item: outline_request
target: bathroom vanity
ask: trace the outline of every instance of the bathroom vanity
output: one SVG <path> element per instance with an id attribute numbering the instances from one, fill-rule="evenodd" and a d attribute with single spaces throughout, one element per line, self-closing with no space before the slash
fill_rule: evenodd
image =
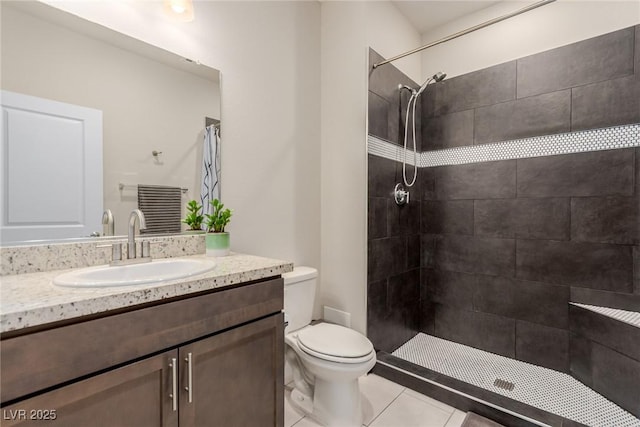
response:
<path id="1" fill-rule="evenodd" d="M 2 340 L 0 344 L 1 360 L 2 425 L 133 426 L 283 425 L 283 282 L 280 274 L 292 270 L 292 265 L 281 261 L 243 255 L 217 258 L 218 263 L 212 271 L 190 278 L 145 286 L 87 289 L 59 288 L 50 282 L 59 271 L 6 276 L 2 277 Z M 28 302 L 29 291 L 37 300 Z"/>

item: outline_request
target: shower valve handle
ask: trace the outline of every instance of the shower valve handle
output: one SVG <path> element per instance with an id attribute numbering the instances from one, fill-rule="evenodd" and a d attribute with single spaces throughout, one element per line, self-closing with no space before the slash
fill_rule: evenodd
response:
<path id="1" fill-rule="evenodd" d="M 397 183 L 394 189 L 394 197 L 396 204 L 400 205 L 401 206 L 405 204 L 409 203 L 409 197 L 410 199 L 409 191 L 405 190 L 401 183 Z"/>

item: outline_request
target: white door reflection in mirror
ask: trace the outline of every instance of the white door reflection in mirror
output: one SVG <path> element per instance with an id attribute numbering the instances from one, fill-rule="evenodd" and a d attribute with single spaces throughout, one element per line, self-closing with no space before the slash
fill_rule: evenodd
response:
<path id="1" fill-rule="evenodd" d="M 89 236 L 93 232 L 101 230 L 100 220 L 102 212 L 102 112 L 98 110 L 2 90 L 2 146 L 0 162 L 0 186 L 3 195 L 0 211 L 0 236 L 3 244 L 17 241 Z"/>

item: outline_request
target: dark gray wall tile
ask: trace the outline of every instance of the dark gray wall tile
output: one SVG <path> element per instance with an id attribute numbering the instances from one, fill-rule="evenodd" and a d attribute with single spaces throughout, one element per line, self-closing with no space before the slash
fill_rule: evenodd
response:
<path id="1" fill-rule="evenodd" d="M 475 110 L 474 143 L 479 144 L 543 135 L 545 135 L 571 131 L 571 90 L 564 90 L 483 107 Z"/>
<path id="2" fill-rule="evenodd" d="M 386 133 L 386 136 L 375 134 L 393 143 L 402 145 L 404 136 L 404 126 L 408 101 L 411 93 L 407 90 L 400 90 L 398 85 L 405 85 L 416 88 L 417 84 L 390 63 L 369 72 L 369 91 L 387 102 L 386 107 L 374 99 L 376 105 L 372 105 L 372 96 L 369 97 L 369 128 L 381 133 Z M 416 138 L 418 149 L 420 151 L 421 137 L 421 102 L 416 105 Z M 385 59 L 370 48 L 369 52 L 371 65 Z M 386 126 L 386 131 L 382 130 L 382 126 Z M 386 109 L 386 117 L 383 115 Z"/>
<path id="3" fill-rule="evenodd" d="M 387 308 L 387 287 L 388 279 L 385 279 L 377 281 L 372 281 L 368 282 L 367 287 L 367 296 L 368 304 L 378 306 L 380 306 L 382 310 Z"/>
<path id="4" fill-rule="evenodd" d="M 570 333 L 569 344 L 569 361 L 570 367 L 569 369 L 572 376 L 588 386 L 591 386 L 592 381 L 591 368 L 591 341 L 573 333 Z"/>
<path id="5" fill-rule="evenodd" d="M 420 229 L 420 201 L 413 201 L 402 206 L 397 205 L 393 200 L 387 204 L 388 232 L 389 236 L 402 235 L 417 234 Z"/>
<path id="6" fill-rule="evenodd" d="M 474 110 L 462 111 L 422 120 L 422 151 L 441 149 L 462 146 L 468 146 L 473 145 L 474 121 Z"/>
<path id="7" fill-rule="evenodd" d="M 393 346 L 389 343 L 389 339 L 392 335 L 390 322 L 385 321 L 389 312 L 387 304 L 387 279 L 368 283 L 367 288 L 367 335 L 376 349 L 388 351 Z"/>
<path id="8" fill-rule="evenodd" d="M 640 312 L 640 295 L 624 293 L 618 293 L 606 291 L 576 287 L 571 287 L 570 298 L 571 302 L 608 307 L 617 308 L 625 310 Z"/>
<path id="9" fill-rule="evenodd" d="M 516 191 L 516 160 L 502 161 L 481 163 L 433 168 L 435 175 L 435 194 L 438 199 L 486 199 L 515 197 Z"/>
<path id="10" fill-rule="evenodd" d="M 569 367 L 569 334 L 567 330 L 559 329 L 522 321 L 516 321 L 516 359 L 520 360 L 563 372 L 567 372 Z"/>
<path id="11" fill-rule="evenodd" d="M 427 297 L 432 301 L 447 306 L 462 309 L 473 310 L 473 300 L 474 290 L 476 286 L 476 279 L 475 275 L 462 273 L 434 270 L 425 270 L 427 277 L 425 282 L 427 291 Z"/>
<path id="12" fill-rule="evenodd" d="M 522 58 L 517 61 L 517 96 L 521 98 L 615 78 L 632 74 L 633 68 L 634 33 L 633 28 L 628 28 Z"/>
<path id="13" fill-rule="evenodd" d="M 545 283 L 517 280 L 513 288 L 514 298 L 513 308 L 514 312 L 514 317 L 534 323 L 548 326 L 556 328 L 568 329 L 569 325 L 569 309 L 570 289 L 565 286 L 550 285 Z"/>
<path id="14" fill-rule="evenodd" d="M 516 290 L 515 281 L 511 278 L 495 276 L 476 275 L 476 285 L 473 297 L 473 304 L 474 310 L 489 313 L 495 314 L 506 317 L 514 318 L 516 315 L 514 303 Z"/>
<path id="15" fill-rule="evenodd" d="M 415 335 L 415 331 L 405 325 L 411 320 L 407 320 L 407 312 L 403 310 L 391 310 L 373 305 L 368 305 L 367 310 L 367 325 L 368 323 L 367 335 L 373 344 L 375 349 L 388 352 L 392 352 L 405 342 L 410 339 Z"/>
<path id="16" fill-rule="evenodd" d="M 632 286 L 632 259 L 631 248 L 626 246 L 586 243 L 579 243 L 533 240 L 518 240 L 516 246 L 516 275 L 519 279 L 566 285 L 571 285 L 623 292 L 631 292 Z"/>
<path id="17" fill-rule="evenodd" d="M 515 275 L 515 241 L 511 239 L 502 239 L 482 238 L 452 235 L 444 235 L 438 239 L 435 250 L 434 263 L 437 269 L 451 271 L 495 275 L 510 277 Z"/>
<path id="18" fill-rule="evenodd" d="M 388 278 L 388 304 L 391 309 L 398 309 L 402 307 L 417 311 L 419 307 L 420 287 L 420 269 L 413 269 Z"/>
<path id="19" fill-rule="evenodd" d="M 640 197 L 640 147 L 638 147 L 635 151 L 635 195 L 639 197 Z M 640 73 L 638 78 L 640 79 Z"/>
<path id="20" fill-rule="evenodd" d="M 421 267 L 434 269 L 436 266 L 436 253 L 438 242 L 441 240 L 441 236 L 432 234 L 423 234 L 420 236 L 421 240 L 420 244 L 421 250 Z"/>
<path id="21" fill-rule="evenodd" d="M 640 78 L 640 25 L 636 25 L 634 29 L 635 29 L 636 35 L 636 51 L 635 55 L 636 61 L 635 71 L 636 77 Z"/>
<path id="22" fill-rule="evenodd" d="M 633 149 L 618 149 L 614 150 L 523 159 L 517 160 L 517 191 L 518 197 L 598 196 L 615 195 L 633 195 Z"/>
<path id="23" fill-rule="evenodd" d="M 571 240 L 578 241 L 624 244 L 640 244 L 640 200 L 636 197 L 597 197 L 595 198 L 575 198 L 571 200 Z"/>
<path id="24" fill-rule="evenodd" d="M 421 263 L 421 239 L 419 234 L 414 234 L 416 235 L 407 236 L 407 268 L 410 269 L 419 268 Z"/>
<path id="25" fill-rule="evenodd" d="M 428 300 L 423 300 L 421 299 L 420 303 L 419 326 L 419 331 L 427 334 L 434 335 L 435 333 L 435 304 Z"/>
<path id="26" fill-rule="evenodd" d="M 398 237 L 368 240 L 368 282 L 381 280 L 398 274 L 405 271 L 407 263 L 406 258 L 406 239 Z"/>
<path id="27" fill-rule="evenodd" d="M 402 181 L 402 175 L 401 164 L 392 160 L 368 154 L 368 197 L 382 197 L 392 199 L 392 194 L 395 184 Z"/>
<path id="28" fill-rule="evenodd" d="M 429 90 L 424 91 L 419 98 L 419 102 L 421 103 L 422 113 L 422 118 L 427 119 L 431 118 L 435 116 L 436 98 L 436 91 L 432 86 Z"/>
<path id="29" fill-rule="evenodd" d="M 512 278 L 478 275 L 473 300 L 475 310 L 523 320 L 552 327 L 567 329 L 569 324 L 568 313 L 569 291 L 568 287 L 550 285 L 542 283 L 516 280 Z"/>
<path id="30" fill-rule="evenodd" d="M 415 335 L 417 331 L 420 312 L 420 308 L 418 295 L 419 291 L 419 270 L 397 274 L 382 281 L 368 283 L 367 319 L 368 328 L 367 333 L 375 348 L 384 351 L 391 352 Z"/>
<path id="31" fill-rule="evenodd" d="M 474 231 L 476 235 L 494 237 L 565 240 L 570 239 L 570 199 L 566 198 L 526 198 L 524 199 L 510 199 L 478 200 L 474 201 Z"/>
<path id="32" fill-rule="evenodd" d="M 407 147 L 411 150 L 413 146 L 413 121 L 414 117 L 412 111 L 409 112 L 409 122 L 407 123 L 407 112 L 408 104 L 411 94 L 408 90 L 402 90 L 399 95 L 399 103 L 393 108 L 388 119 L 390 139 L 402 147 L 404 145 L 405 131 L 405 125 L 408 124 L 407 143 Z M 422 151 L 422 120 L 421 103 L 416 103 L 415 122 L 416 147 L 418 151 Z"/>
<path id="33" fill-rule="evenodd" d="M 387 236 L 387 199 L 383 198 L 376 198 L 368 197 L 368 216 L 367 221 L 368 235 L 368 239 L 373 239 L 385 237 Z"/>
<path id="34" fill-rule="evenodd" d="M 421 215 L 421 233 L 447 234 L 464 234 L 471 235 L 474 231 L 474 202 L 471 200 L 460 200 L 456 201 L 423 201 Z"/>
<path id="35" fill-rule="evenodd" d="M 377 136 L 377 137 L 388 140 L 389 139 L 388 130 L 388 119 L 390 106 L 388 101 L 373 92 L 369 91 L 368 94 L 368 134 Z"/>
<path id="36" fill-rule="evenodd" d="M 421 200 L 432 200 L 436 198 L 435 194 L 435 190 L 436 168 L 423 168 L 419 170 L 417 181 L 418 180 L 419 185 L 419 196 Z"/>
<path id="37" fill-rule="evenodd" d="M 369 90 L 377 94 L 385 99 L 392 105 L 398 105 L 399 101 L 399 90 L 398 85 L 407 85 L 414 88 L 418 86 L 415 82 L 399 70 L 392 64 L 388 64 L 369 71 Z M 377 62 L 384 60 L 384 58 L 372 49 L 369 49 L 370 64 L 372 65 Z"/>
<path id="38" fill-rule="evenodd" d="M 585 86 L 577 87 L 572 89 L 571 131 L 627 124 L 640 122 L 640 80 L 634 75 Z"/>
<path id="39" fill-rule="evenodd" d="M 640 246 L 634 246 L 633 249 L 633 255 L 632 253 L 633 258 L 634 280 L 634 293 L 640 294 Z"/>
<path id="40" fill-rule="evenodd" d="M 570 305 L 570 330 L 574 333 L 590 340 L 606 346 L 619 352 L 640 362 L 640 328 L 628 324 L 574 305 Z"/>
<path id="41" fill-rule="evenodd" d="M 439 337 L 475 347 L 508 357 L 515 357 L 515 320 L 484 313 L 459 310 L 436 304 L 435 335 Z"/>
<path id="42" fill-rule="evenodd" d="M 516 62 L 512 61 L 449 79 L 435 85 L 436 100 L 435 111 L 436 116 L 483 106 L 515 99 L 516 79 Z"/>
<path id="43" fill-rule="evenodd" d="M 640 417 L 640 405 L 639 401 L 640 391 L 640 362 L 631 359 L 623 355 L 605 347 L 594 343 L 592 347 L 592 387 L 601 394 L 628 411 L 637 417 Z"/>

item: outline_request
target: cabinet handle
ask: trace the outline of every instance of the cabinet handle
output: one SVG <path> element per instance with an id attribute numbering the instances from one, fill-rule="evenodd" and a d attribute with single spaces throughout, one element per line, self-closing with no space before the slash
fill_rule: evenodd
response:
<path id="1" fill-rule="evenodd" d="M 178 396 L 177 395 L 177 359 L 175 358 L 171 358 L 171 362 L 169 365 L 172 369 L 172 393 L 169 395 L 172 399 L 172 407 L 173 411 L 177 411 L 177 400 Z"/>
<path id="2" fill-rule="evenodd" d="M 188 384 L 186 388 L 185 386 L 185 390 L 188 391 L 188 403 L 192 403 L 193 388 L 192 369 L 192 354 L 190 351 L 185 359 L 185 363 L 186 361 L 188 365 Z"/>

